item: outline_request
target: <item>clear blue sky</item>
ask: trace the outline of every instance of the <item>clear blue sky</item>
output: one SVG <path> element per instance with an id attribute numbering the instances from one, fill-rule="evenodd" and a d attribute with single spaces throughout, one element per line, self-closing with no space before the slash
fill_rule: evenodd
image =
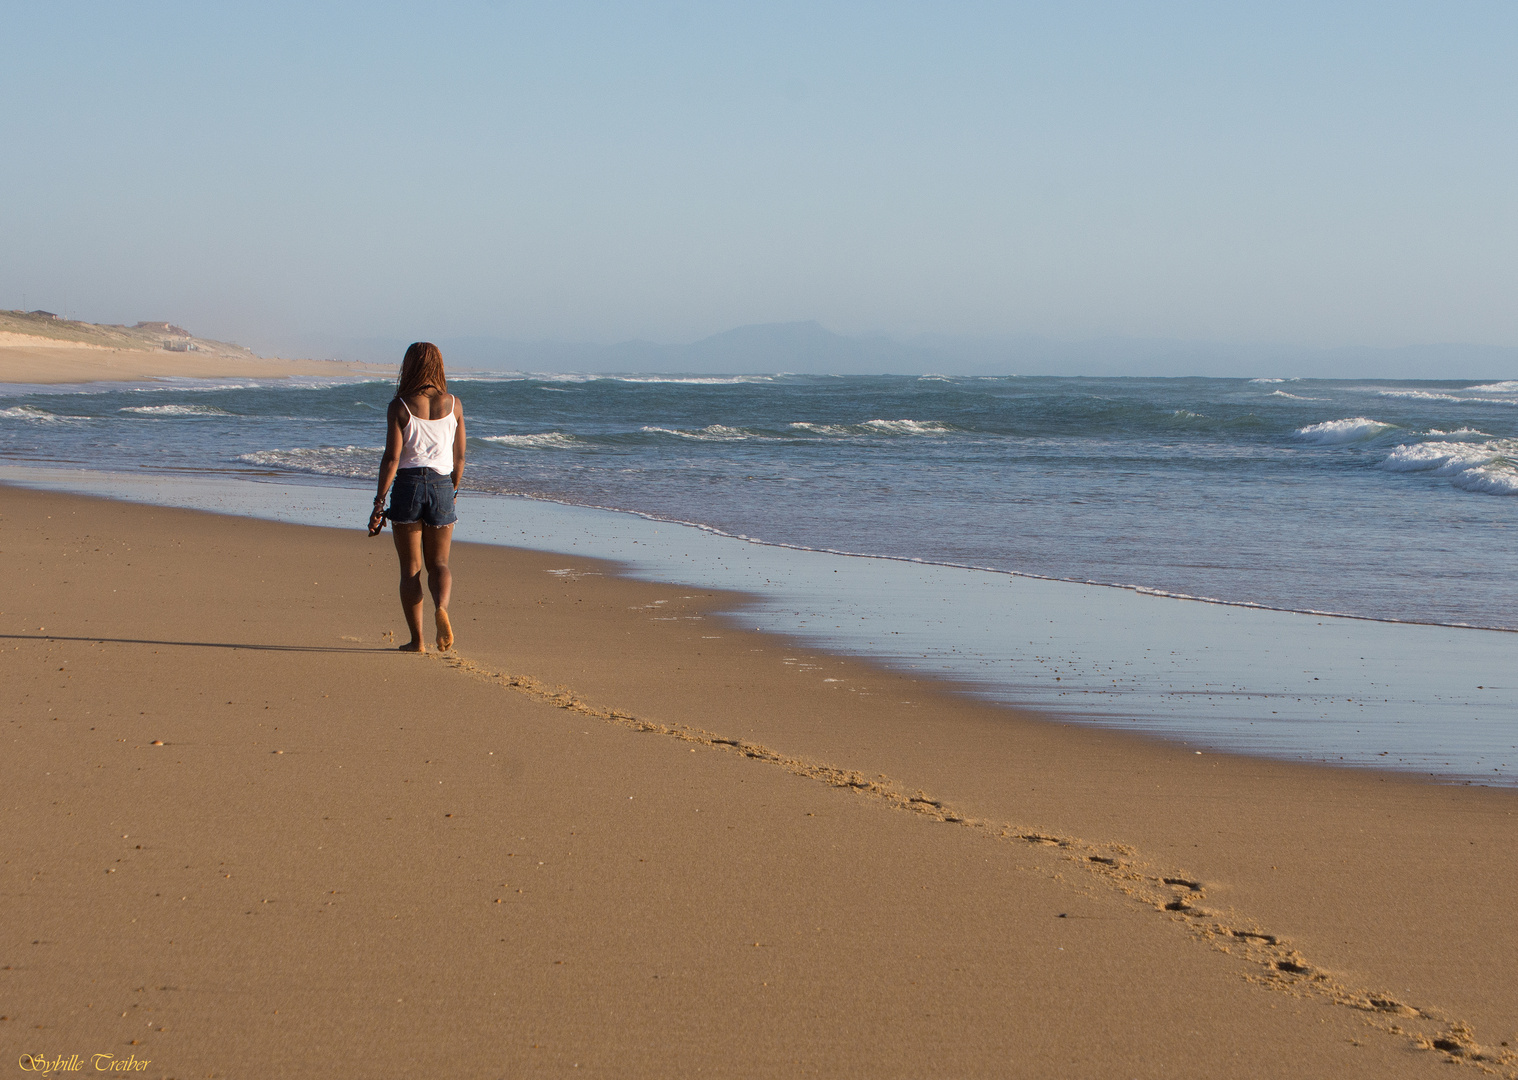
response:
<path id="1" fill-rule="evenodd" d="M 1461 342 L 1518 345 L 1518 78 L 1518 5 L 1508 3 L 825 3 L 131 4 L 7 4 L 0 82 L 0 306 L 37 305 L 102 322 L 167 317 L 204 333 L 271 347 L 329 337 L 497 335 L 510 338 L 687 340 L 743 323 L 816 319 L 841 332 L 1118 335 L 1320 345 Z"/>

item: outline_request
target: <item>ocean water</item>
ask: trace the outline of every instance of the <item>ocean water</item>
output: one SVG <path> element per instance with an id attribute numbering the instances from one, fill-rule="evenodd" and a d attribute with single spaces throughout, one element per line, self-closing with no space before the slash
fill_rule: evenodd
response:
<path id="1" fill-rule="evenodd" d="M 461 537 L 620 558 L 650 576 L 754 591 L 756 625 L 953 678 L 987 696 L 1251 753 L 1406 768 L 1497 784 L 1518 782 L 1518 635 L 1518 529 L 1518 382 L 1389 382 L 1097 379 L 563 377 L 525 375 L 456 380 L 471 435 Z M 50 474 L 57 485 L 276 517 L 271 492 L 304 491 L 309 520 L 328 523 L 373 480 L 390 389 L 383 381 L 294 381 L 8 388 L 0 402 L 0 460 L 13 480 Z"/>
<path id="2" fill-rule="evenodd" d="M 524 494 L 696 523 L 769 543 L 967 565 L 1295 610 L 1515 629 L 1518 615 L 1518 380 L 1496 383 L 909 377 L 518 377 L 456 381 L 470 434 L 467 488 L 480 492 Z M 293 385 L 245 382 L 6 390 L 0 400 L 0 461 L 311 478 L 348 483 L 374 476 L 390 388 L 384 381 L 295 380 Z"/>

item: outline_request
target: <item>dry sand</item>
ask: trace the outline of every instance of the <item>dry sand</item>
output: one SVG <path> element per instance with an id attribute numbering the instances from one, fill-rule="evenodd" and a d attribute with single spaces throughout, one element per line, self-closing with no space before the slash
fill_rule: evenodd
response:
<path id="1" fill-rule="evenodd" d="M 300 375 L 350 375 L 382 370 L 371 365 L 333 361 L 267 359 L 250 356 L 233 356 L 194 352 L 181 353 L 133 349 L 118 349 L 82 342 L 67 342 L 38 336 L 0 332 L 0 383 L 54 384 L 130 380 L 170 376 L 200 378 L 249 377 L 273 378 Z"/>
<path id="2" fill-rule="evenodd" d="M 456 656 L 406 656 L 387 648 L 401 622 L 389 538 L 266 523 L 4 488 L 0 549 L 10 570 L 0 613 L 6 732 L 0 1042 L 8 1055 L 135 1055 L 155 1077 L 590 1076 L 1444 1077 L 1454 1061 L 1500 1077 L 1518 1074 L 1516 895 L 1518 793 L 1208 754 L 969 702 L 942 687 L 754 633 L 712 613 L 733 598 L 622 579 L 606 563 L 463 544 L 454 546 Z"/>

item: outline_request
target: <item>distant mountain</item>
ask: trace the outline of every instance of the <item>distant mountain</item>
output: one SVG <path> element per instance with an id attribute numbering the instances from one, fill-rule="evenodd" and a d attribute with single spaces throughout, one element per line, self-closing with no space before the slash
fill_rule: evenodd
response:
<path id="1" fill-rule="evenodd" d="M 722 372 L 785 371 L 801 374 L 923 374 L 939 360 L 932 350 L 902 343 L 886 337 L 847 337 L 831 332 L 815 321 L 803 322 L 749 325 L 714 335 L 683 347 L 679 357 L 692 365 L 691 370 Z"/>
<path id="2" fill-rule="evenodd" d="M 679 372 L 703 374 L 728 374 L 784 372 L 803 374 L 919 374 L 934 367 L 935 350 L 903 343 L 887 337 L 849 337 L 833 333 L 815 321 L 750 325 L 736 328 L 687 344 L 662 345 L 643 341 L 631 341 L 608 345 L 515 342 L 489 338 L 450 338 L 437 341 L 450 362 L 474 366 L 520 370 L 608 372 Z"/>
<path id="3" fill-rule="evenodd" d="M 1518 378 L 1518 348 L 1459 344 L 1321 349 L 1287 345 L 1214 343 L 1122 338 L 1064 341 L 1034 336 L 982 337 L 924 334 L 901 338 L 879 335 L 848 336 L 834 333 L 815 321 L 746 325 L 687 344 L 667 345 L 635 340 L 611 345 L 517 341 L 488 337 L 436 338 L 451 366 L 503 370 L 559 372 L 670 372 L 696 374 L 792 373 L 801 374 L 893 374 L 1387 378 Z M 397 361 L 408 341 L 372 339 L 340 346 L 328 341 L 321 350 L 357 360 Z"/>

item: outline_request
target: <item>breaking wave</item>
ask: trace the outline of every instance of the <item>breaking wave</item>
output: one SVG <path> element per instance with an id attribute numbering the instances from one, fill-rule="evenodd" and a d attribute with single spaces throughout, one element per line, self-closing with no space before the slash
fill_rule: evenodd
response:
<path id="1" fill-rule="evenodd" d="M 0 410 L 0 418 L 36 423 L 70 423 L 90 419 L 87 417 L 55 414 L 30 405 L 21 405 Z"/>
<path id="2" fill-rule="evenodd" d="M 895 420 L 871 419 L 858 424 L 819 424 L 807 422 L 795 422 L 788 425 L 791 430 L 830 436 L 886 435 L 897 436 L 939 436 L 952 433 L 955 429 L 949 425 L 937 422 L 902 419 Z"/>
<path id="3" fill-rule="evenodd" d="M 569 448 L 578 445 L 579 441 L 573 435 L 555 431 L 529 434 L 509 434 L 482 437 L 482 441 L 505 446 L 528 449 L 556 449 Z"/>
<path id="4" fill-rule="evenodd" d="M 1368 440 L 1393 429 L 1395 425 L 1363 417 L 1353 417 L 1310 425 L 1297 429 L 1294 436 L 1303 441 L 1326 445 L 1350 443 Z"/>
<path id="5" fill-rule="evenodd" d="M 132 406 L 122 407 L 117 411 L 148 416 L 226 416 L 235 415 L 214 406 L 173 404 L 164 405 Z"/>
<path id="6" fill-rule="evenodd" d="M 608 381 L 635 384 L 721 385 L 733 385 L 775 382 L 776 376 L 770 375 L 698 376 L 625 375 L 627 376 L 597 376 L 593 378 Z"/>
<path id="7" fill-rule="evenodd" d="M 1382 463 L 1382 468 L 1396 472 L 1420 472 L 1448 478 L 1455 487 L 1471 492 L 1498 495 L 1518 495 L 1518 439 L 1492 439 L 1482 443 L 1443 441 L 1434 441 L 1398 446 Z"/>
<path id="8" fill-rule="evenodd" d="M 720 424 L 713 424 L 699 429 L 681 429 L 650 425 L 643 426 L 640 430 L 645 433 L 669 435 L 684 439 L 708 442 L 731 442 L 773 439 L 773 436 Z"/>
<path id="9" fill-rule="evenodd" d="M 1488 397 L 1471 397 L 1468 393 L 1481 391 L 1500 392 L 1492 388 L 1510 384 L 1490 384 L 1490 387 L 1470 387 L 1464 394 L 1415 390 L 1384 390 L 1378 391 L 1379 396 L 1391 398 L 1425 401 L 1436 401 L 1466 404 L 1495 404 L 1513 406 L 1518 406 L 1518 398 Z"/>
<path id="10" fill-rule="evenodd" d="M 239 455 L 236 460 L 248 464 L 276 470 L 355 478 L 374 478 L 378 471 L 378 457 L 383 451 L 383 447 L 351 446 L 341 447 L 298 448 L 265 450 Z"/>
<path id="11" fill-rule="evenodd" d="M 873 436 L 941 436 L 958 430 L 946 424 L 908 419 L 893 420 L 873 419 L 853 424 L 829 424 L 809 422 L 791 422 L 780 432 L 715 424 L 697 429 L 646 425 L 640 428 L 643 433 L 665 435 L 699 442 L 794 441 L 811 436 L 838 438 L 853 438 Z"/>

